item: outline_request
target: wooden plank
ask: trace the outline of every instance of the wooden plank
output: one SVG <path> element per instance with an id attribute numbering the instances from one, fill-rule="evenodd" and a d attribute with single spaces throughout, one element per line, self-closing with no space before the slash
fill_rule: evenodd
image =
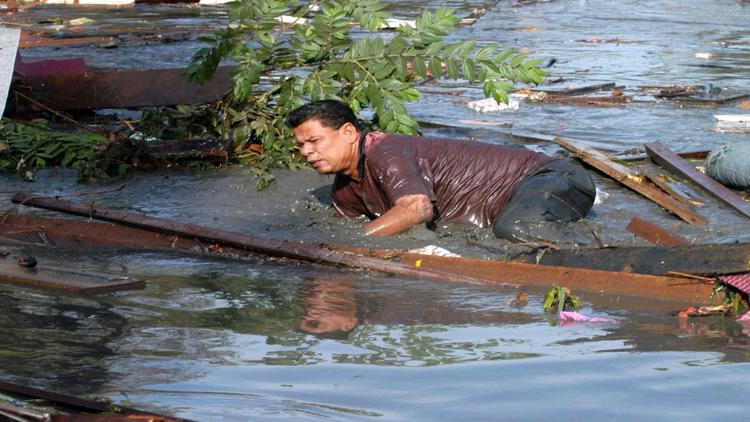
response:
<path id="1" fill-rule="evenodd" d="M 683 159 L 659 142 L 645 144 L 646 152 L 652 160 L 669 171 L 687 179 L 697 185 L 724 205 L 728 206 L 746 217 L 750 217 L 750 205 L 742 198 L 731 190 L 715 180 L 697 170 L 694 165 Z"/>
<path id="2" fill-rule="evenodd" d="M 145 284 L 145 280 L 132 280 L 126 277 L 110 277 L 106 275 L 99 274 L 75 272 L 57 268 L 52 268 L 41 263 L 36 267 L 31 269 L 22 267 L 8 259 L 0 260 L 0 281 L 44 287 L 64 290 L 77 293 L 94 293 L 119 290 L 143 288 Z"/>
<path id="3" fill-rule="evenodd" d="M 686 244 L 690 243 L 688 240 L 661 227 L 655 224 L 637 217 L 633 217 L 626 228 L 630 232 L 639 236 L 652 243 L 659 245 L 673 245 Z"/>
<path id="4" fill-rule="evenodd" d="M 708 275 L 746 272 L 750 271 L 750 243 L 727 243 L 725 244 L 690 244 L 666 246 L 618 247 L 597 249 L 547 250 L 540 256 L 535 253 L 530 253 L 517 257 L 516 261 L 535 263 L 546 265 L 598 269 L 617 272 L 630 272 L 643 274 L 664 275 L 674 272 Z"/>
<path id="5" fill-rule="evenodd" d="M 656 203 L 691 224 L 706 224 L 708 221 L 691 207 L 678 201 L 653 185 L 627 167 L 613 161 L 599 151 L 585 146 L 581 142 L 563 138 L 555 137 L 553 141 L 578 155 L 582 160 L 638 193 Z"/>
<path id="6" fill-rule="evenodd" d="M 577 292 L 587 292 L 598 294 L 638 296 L 666 300 L 683 301 L 687 303 L 706 303 L 711 301 L 712 283 L 683 278 L 627 273 L 617 273 L 606 271 L 576 268 L 570 268 L 522 263 L 486 260 L 415 255 L 408 253 L 402 256 L 402 261 L 425 269 L 449 271 L 480 278 L 500 280 L 504 282 L 535 286 L 548 286 L 555 284 L 572 288 Z"/>

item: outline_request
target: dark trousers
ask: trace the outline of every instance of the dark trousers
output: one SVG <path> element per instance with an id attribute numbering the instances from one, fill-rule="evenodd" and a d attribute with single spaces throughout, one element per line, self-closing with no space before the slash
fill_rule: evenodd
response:
<path id="1" fill-rule="evenodd" d="M 497 237 L 516 241 L 531 242 L 537 240 L 545 240 L 557 243 L 589 243 L 587 239 L 570 229 L 565 223 L 584 218 L 593 205 L 596 193 L 595 186 L 590 174 L 580 164 L 568 159 L 556 159 L 544 165 L 525 177 L 519 184 L 507 205 L 495 221 L 492 227 L 494 233 Z"/>

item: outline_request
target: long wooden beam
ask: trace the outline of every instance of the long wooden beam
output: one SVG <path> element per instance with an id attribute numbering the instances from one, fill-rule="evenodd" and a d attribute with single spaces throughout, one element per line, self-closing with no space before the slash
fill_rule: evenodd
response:
<path id="1" fill-rule="evenodd" d="M 267 239 L 240 233 L 232 232 L 170 220 L 141 215 L 124 211 L 82 205 L 48 196 L 36 196 L 26 193 L 18 193 L 11 199 L 15 203 L 22 204 L 115 223 L 176 236 L 212 243 L 216 243 L 267 255 L 324 264 L 370 270 L 419 279 L 430 279 L 448 282 L 481 283 L 486 281 L 451 272 L 424 270 L 379 258 L 338 251 L 329 250 L 319 246 L 299 242 Z"/>
<path id="2" fill-rule="evenodd" d="M 351 253 L 397 260 L 404 265 L 424 274 L 439 271 L 465 277 L 479 283 L 493 285 L 526 285 L 549 286 L 553 284 L 563 284 L 578 291 L 586 291 L 597 294 L 622 295 L 678 301 L 689 303 L 710 303 L 712 285 L 682 278 L 594 270 L 489 260 L 453 259 L 370 248 L 342 247 L 331 245 L 307 245 L 320 248 L 324 254 Z M 247 249 L 222 242 L 206 242 L 192 237 L 168 235 L 145 228 L 137 228 L 116 224 L 109 224 L 72 219 L 56 219 L 25 214 L 6 213 L 0 223 L 0 237 L 27 242 L 41 243 L 57 246 L 93 248 L 110 247 L 181 251 L 235 259 L 251 254 Z M 471 273 L 479 268 L 483 269 L 481 273 Z"/>
<path id="3" fill-rule="evenodd" d="M 658 142 L 644 144 L 645 148 L 650 158 L 655 162 L 669 171 L 689 180 L 701 188 L 707 193 L 723 204 L 735 210 L 746 217 L 750 217 L 750 205 L 742 198 L 731 190 L 715 180 L 697 170 L 694 165 L 682 158 L 662 144 Z"/>
<path id="4" fill-rule="evenodd" d="M 555 137 L 552 141 L 573 152 L 585 162 L 631 189 L 661 206 L 668 211 L 675 214 L 690 224 L 707 224 L 707 219 L 698 213 L 691 207 L 671 197 L 636 173 L 627 167 L 613 161 L 599 151 L 588 147 L 577 141 Z"/>
<path id="5" fill-rule="evenodd" d="M 105 275 L 75 272 L 57 268 L 52 268 L 40 263 L 37 267 L 30 269 L 22 267 L 7 259 L 0 261 L 0 280 L 12 283 L 30 285 L 63 290 L 75 293 L 96 293 L 130 289 L 145 288 L 145 280 L 133 280 L 126 278 L 110 277 Z"/>

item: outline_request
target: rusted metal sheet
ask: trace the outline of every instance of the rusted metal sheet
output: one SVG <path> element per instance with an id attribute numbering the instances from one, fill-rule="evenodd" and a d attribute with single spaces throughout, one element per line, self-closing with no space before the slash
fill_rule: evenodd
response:
<path id="1" fill-rule="evenodd" d="M 403 261 L 419 268 L 448 271 L 485 279 L 502 281 L 516 284 L 546 286 L 553 284 L 570 287 L 577 292 L 588 292 L 598 294 L 638 296 L 667 300 L 683 301 L 687 303 L 707 303 L 710 299 L 713 283 L 683 278 L 603 271 L 578 268 L 562 267 L 461 258 L 438 257 L 406 254 L 401 257 Z"/>
<path id="2" fill-rule="evenodd" d="M 0 392 L 20 401 L 31 401 L 31 409 L 24 408 L 8 409 L 11 414 L 18 417 L 22 416 L 31 417 L 32 419 L 14 419 L 23 421 L 34 420 L 58 422 L 67 421 L 73 422 L 108 421 L 177 422 L 193 422 L 188 419 L 166 416 L 114 404 L 108 401 L 96 401 L 69 395 L 40 389 L 3 381 L 0 381 Z M 41 413 L 34 410 L 33 406 L 36 402 L 43 403 L 45 411 L 51 407 L 55 410 L 43 413 L 51 413 L 48 418 L 36 419 L 32 418 L 35 414 Z M 19 409 L 27 411 L 31 414 L 23 415 L 17 415 L 12 412 Z"/>
<path id="3" fill-rule="evenodd" d="M 690 242 L 686 239 L 674 233 L 655 224 L 637 217 L 633 217 L 625 229 L 630 232 L 637 235 L 646 240 L 657 245 L 672 245 L 689 244 Z"/>
<path id="4" fill-rule="evenodd" d="M 735 210 L 746 217 L 750 217 L 750 205 L 742 198 L 731 190 L 715 180 L 697 170 L 694 165 L 683 159 L 660 143 L 657 142 L 645 144 L 646 151 L 650 158 L 659 165 L 680 176 L 686 178 L 700 187 L 705 191 L 723 204 Z"/>
<path id="5" fill-rule="evenodd" d="M 585 146 L 577 141 L 555 137 L 554 142 L 572 151 L 585 162 L 645 197 L 649 199 L 688 222 L 692 224 L 706 224 L 707 220 L 691 207 L 678 201 L 664 192 L 624 165 L 614 162 L 599 151 Z"/>
<path id="6" fill-rule="evenodd" d="M 144 280 L 133 280 L 126 277 L 112 277 L 100 274 L 84 273 L 49 267 L 42 263 L 33 268 L 24 268 L 7 258 L 0 260 L 0 281 L 44 287 L 64 290 L 76 293 L 91 293 L 142 288 L 146 286 Z"/>
<path id="7" fill-rule="evenodd" d="M 511 284 L 548 286 L 557 283 L 564 283 L 573 289 L 598 293 L 603 290 L 611 294 L 685 301 L 689 303 L 705 303 L 709 300 L 710 288 L 706 286 L 696 286 L 694 281 L 669 277 L 643 277 L 637 274 L 585 270 L 581 272 L 575 268 L 548 266 L 538 266 L 543 270 L 530 270 L 538 265 L 499 261 L 480 261 L 462 258 L 447 258 L 404 253 L 400 251 L 358 247 L 344 247 L 332 245 L 320 245 L 329 254 L 346 252 L 401 261 L 401 265 L 407 265 L 417 273 L 428 275 L 438 268 L 443 272 L 466 276 L 475 268 L 484 268 L 481 278 L 469 277 L 472 282 L 494 285 Z M 179 236 L 170 236 L 141 229 L 91 221 L 62 219 L 6 213 L 4 224 L 0 224 L 0 237 L 37 243 L 43 239 L 51 246 L 72 246 L 98 249 L 105 247 L 138 248 L 156 250 L 176 250 L 230 258 L 236 258 L 250 255 L 249 251 L 224 244 L 212 244 Z M 420 263 L 420 267 L 416 266 L 416 259 L 429 259 Z M 628 286 L 628 280 L 635 280 L 636 284 Z M 591 277 L 599 283 L 587 281 Z"/>
<path id="8" fill-rule="evenodd" d="M 210 102 L 221 98 L 232 86 L 230 67 L 223 67 L 218 69 L 213 79 L 201 86 L 190 82 L 184 74 L 184 69 L 121 70 L 91 71 L 80 74 L 73 74 L 34 76 L 23 76 L 14 80 L 11 89 L 29 97 L 55 110 L 75 110 L 155 106 L 202 103 Z M 36 105 L 24 100 L 22 96 L 11 93 L 8 104 L 8 108 L 17 112 L 38 110 Z"/>

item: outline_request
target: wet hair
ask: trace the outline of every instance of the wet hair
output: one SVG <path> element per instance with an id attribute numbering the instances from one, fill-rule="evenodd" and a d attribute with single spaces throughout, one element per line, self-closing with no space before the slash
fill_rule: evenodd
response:
<path id="1" fill-rule="evenodd" d="M 350 123 L 354 125 L 357 130 L 361 130 L 361 126 L 353 110 L 346 104 L 340 101 L 334 100 L 320 100 L 311 102 L 292 111 L 287 118 L 286 122 L 289 127 L 294 128 L 310 120 L 318 120 L 323 126 L 338 129 L 346 123 Z"/>

